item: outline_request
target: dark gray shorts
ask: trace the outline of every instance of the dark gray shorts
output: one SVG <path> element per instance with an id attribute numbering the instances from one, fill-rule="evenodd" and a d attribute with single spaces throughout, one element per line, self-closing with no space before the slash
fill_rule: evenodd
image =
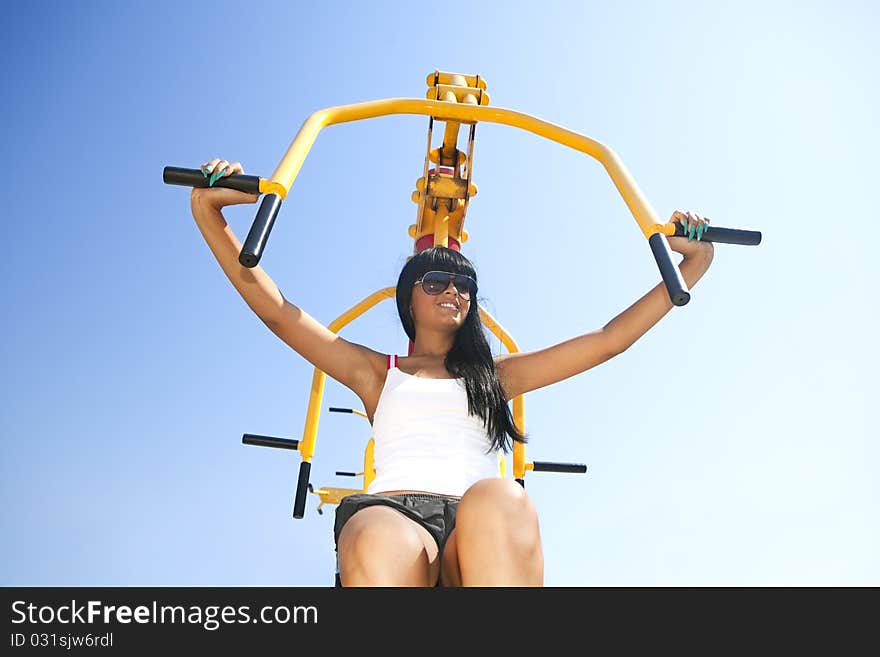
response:
<path id="1" fill-rule="evenodd" d="M 445 544 L 455 525 L 455 517 L 460 498 L 441 495 L 418 493 L 390 495 L 368 494 L 355 493 L 344 497 L 337 506 L 335 514 L 334 531 L 334 541 L 338 553 L 338 540 L 344 525 L 356 512 L 364 508 L 375 505 L 388 506 L 397 510 L 423 527 L 432 535 L 437 544 L 442 567 L 442 556 Z M 336 583 L 339 587 L 338 565 L 337 560 L 337 570 Z M 437 586 L 440 586 L 439 573 Z"/>

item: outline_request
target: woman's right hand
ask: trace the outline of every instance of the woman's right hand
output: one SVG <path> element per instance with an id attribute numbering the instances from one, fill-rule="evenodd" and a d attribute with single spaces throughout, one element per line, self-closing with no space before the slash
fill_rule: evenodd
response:
<path id="1" fill-rule="evenodd" d="M 208 204 L 218 210 L 226 206 L 240 204 L 254 204 L 259 198 L 261 194 L 253 194 L 227 188 L 210 186 L 206 188 L 193 188 L 190 200 Z M 230 163 L 226 160 L 215 158 L 203 164 L 200 168 L 205 177 L 214 177 L 215 184 L 217 179 L 234 174 L 245 174 L 242 165 L 238 162 Z"/>

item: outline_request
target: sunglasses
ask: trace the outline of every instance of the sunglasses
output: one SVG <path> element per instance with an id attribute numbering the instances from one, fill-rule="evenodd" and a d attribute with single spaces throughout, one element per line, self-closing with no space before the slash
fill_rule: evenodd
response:
<path id="1" fill-rule="evenodd" d="M 459 295 L 463 300 L 469 300 L 477 293 L 477 285 L 475 280 L 469 276 L 461 274 L 456 274 L 448 272 L 434 271 L 428 271 L 421 278 L 414 282 L 414 286 L 420 284 L 425 292 L 430 295 L 436 295 L 440 294 L 446 290 L 451 282 L 455 287 Z"/>

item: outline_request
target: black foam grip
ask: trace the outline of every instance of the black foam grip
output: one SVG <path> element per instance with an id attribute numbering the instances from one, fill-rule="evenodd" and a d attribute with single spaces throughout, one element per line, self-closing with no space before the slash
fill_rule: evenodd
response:
<path id="1" fill-rule="evenodd" d="M 209 188 L 210 176 L 205 177 L 199 169 L 194 169 L 166 166 L 163 170 L 163 183 L 198 188 Z M 223 176 L 216 181 L 212 187 L 220 187 L 233 189 L 248 193 L 260 194 L 260 176 L 241 174 L 234 174 L 229 176 Z"/>
<path id="2" fill-rule="evenodd" d="M 272 193 L 265 195 L 240 253 L 239 261 L 242 266 L 249 268 L 256 267 L 261 258 L 273 226 L 282 203 L 280 195 Z"/>
<path id="3" fill-rule="evenodd" d="M 243 434 L 242 440 L 242 444 L 297 450 L 299 440 L 252 434 Z"/>
<path id="4" fill-rule="evenodd" d="M 654 233 L 648 240 L 669 295 L 670 299 L 675 306 L 684 306 L 691 298 L 685 282 L 678 268 L 672 260 L 672 253 L 665 235 L 661 233 Z"/>
<path id="5" fill-rule="evenodd" d="M 567 463 L 543 462 L 535 461 L 533 464 L 533 470 L 536 471 L 557 472 L 570 473 L 585 473 L 587 470 L 587 466 L 583 464 Z"/>
<path id="6" fill-rule="evenodd" d="M 311 463 L 307 461 L 301 461 L 293 512 L 293 518 L 300 519 L 304 517 L 305 506 L 308 489 Z"/>
<path id="7" fill-rule="evenodd" d="M 762 238 L 762 233 L 759 231 L 708 226 L 701 237 L 701 241 L 739 245 L 760 245 Z M 688 237 L 682 224 L 676 221 L 675 224 L 675 237 Z"/>

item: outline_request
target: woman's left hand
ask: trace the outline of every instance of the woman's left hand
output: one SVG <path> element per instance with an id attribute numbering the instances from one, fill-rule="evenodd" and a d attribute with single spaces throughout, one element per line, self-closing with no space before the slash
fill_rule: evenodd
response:
<path id="1" fill-rule="evenodd" d="M 708 225 L 710 220 L 694 212 L 674 211 L 668 223 L 681 223 L 688 237 L 681 237 L 667 236 L 667 240 L 672 250 L 682 254 L 685 258 L 704 257 L 710 262 L 714 254 L 713 243 L 700 241 Z"/>

